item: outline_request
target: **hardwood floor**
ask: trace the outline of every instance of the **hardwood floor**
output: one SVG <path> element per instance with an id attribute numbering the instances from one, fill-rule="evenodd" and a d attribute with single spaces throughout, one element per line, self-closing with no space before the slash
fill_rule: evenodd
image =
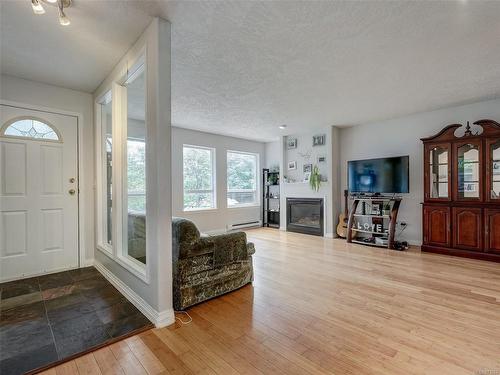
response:
<path id="1" fill-rule="evenodd" d="M 254 283 L 232 293 L 199 305 L 189 310 L 194 322 L 187 325 L 176 324 L 162 329 L 153 329 L 52 369 L 44 374 L 168 374 L 172 373 L 237 374 L 312 374 L 327 373 L 360 375 L 365 374 L 500 374 L 500 264 L 424 253 L 414 250 L 400 252 L 347 244 L 343 241 L 283 232 L 272 229 L 248 230 L 248 238 L 256 244 Z"/>

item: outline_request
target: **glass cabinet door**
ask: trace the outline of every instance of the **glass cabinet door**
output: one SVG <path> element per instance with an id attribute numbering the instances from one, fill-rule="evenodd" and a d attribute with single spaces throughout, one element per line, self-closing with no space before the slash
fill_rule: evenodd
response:
<path id="1" fill-rule="evenodd" d="M 479 199 L 481 196 L 481 182 L 480 184 L 481 175 L 480 144 L 469 143 L 458 146 L 456 151 L 457 163 L 457 198 L 465 200 L 470 199 Z"/>
<path id="2" fill-rule="evenodd" d="M 489 175 L 489 196 L 491 200 L 500 199 L 500 140 L 493 141 L 489 144 L 488 155 L 488 167 L 490 172 Z"/>
<path id="3" fill-rule="evenodd" d="M 431 148 L 428 150 L 429 164 L 429 190 L 428 197 L 431 199 L 449 199 L 449 148 L 446 146 L 436 146 Z"/>

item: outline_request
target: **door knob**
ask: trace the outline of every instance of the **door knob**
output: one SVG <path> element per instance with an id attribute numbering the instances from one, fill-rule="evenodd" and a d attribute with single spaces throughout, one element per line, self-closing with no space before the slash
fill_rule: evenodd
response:
<path id="1" fill-rule="evenodd" d="M 74 195 L 76 193 L 75 189 L 71 189 L 68 191 L 70 195 Z"/>

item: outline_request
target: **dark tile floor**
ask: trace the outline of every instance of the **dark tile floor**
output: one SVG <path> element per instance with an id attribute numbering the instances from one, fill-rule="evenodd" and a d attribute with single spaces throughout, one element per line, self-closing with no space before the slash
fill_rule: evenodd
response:
<path id="1" fill-rule="evenodd" d="M 137 330 L 153 326 L 148 319 L 127 300 L 93 267 L 80 269 L 0 284 L 0 375 L 20 374 L 53 363 L 73 355 L 84 352 Z"/>

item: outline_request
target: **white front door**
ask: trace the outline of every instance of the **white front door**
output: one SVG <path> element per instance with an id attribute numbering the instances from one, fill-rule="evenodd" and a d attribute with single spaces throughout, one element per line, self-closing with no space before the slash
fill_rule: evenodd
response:
<path id="1" fill-rule="evenodd" d="M 0 104 L 0 281 L 36 275 L 78 266 L 78 189 L 77 148 L 77 117 L 26 109 Z"/>

